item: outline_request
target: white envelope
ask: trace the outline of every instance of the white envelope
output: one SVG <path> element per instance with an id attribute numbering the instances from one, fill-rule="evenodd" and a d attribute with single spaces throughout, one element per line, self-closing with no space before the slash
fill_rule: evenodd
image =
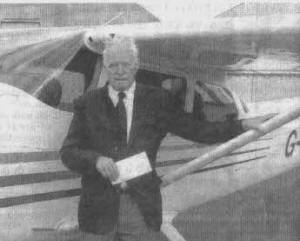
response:
<path id="1" fill-rule="evenodd" d="M 112 182 L 112 184 L 118 184 L 132 179 L 145 174 L 151 172 L 152 170 L 149 159 L 148 158 L 145 152 L 144 152 L 137 154 L 125 159 L 121 160 L 116 163 L 117 166 L 119 171 L 119 175 L 118 179 Z"/>

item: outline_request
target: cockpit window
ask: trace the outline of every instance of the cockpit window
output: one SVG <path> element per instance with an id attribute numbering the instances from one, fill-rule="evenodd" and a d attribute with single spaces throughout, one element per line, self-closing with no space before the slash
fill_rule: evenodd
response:
<path id="1" fill-rule="evenodd" d="M 57 79 L 53 79 L 49 81 L 48 81 L 39 92 L 37 96 L 38 99 L 42 102 L 53 107 L 57 107 L 60 103 L 61 101 L 62 91 L 62 87 L 60 83 Z"/>
<path id="2" fill-rule="evenodd" d="M 225 87 L 205 83 L 197 82 L 195 88 L 195 94 L 194 101 L 193 114 L 194 118 L 201 120 L 214 121 L 224 121 L 229 118 L 233 118 L 237 116 L 237 109 L 233 97 L 230 92 Z"/>
<path id="3" fill-rule="evenodd" d="M 172 75 L 155 72 L 142 69 L 138 69 L 140 70 L 137 72 L 136 78 L 137 82 L 147 85 L 155 86 L 161 88 L 163 88 L 169 91 L 174 95 L 177 102 L 176 105 L 179 109 L 180 108 L 184 109 L 185 105 L 186 94 L 187 84 L 185 79 Z"/>
<path id="4" fill-rule="evenodd" d="M 67 40 L 52 40 L 37 44 L 26 46 L 5 54 L 0 57 L 0 82 L 8 84 L 18 88 L 28 93 L 49 106 L 63 110 L 71 110 L 73 100 L 82 94 L 90 85 L 94 79 L 95 66 L 99 56 L 83 46 L 82 41 L 82 35 L 76 35 Z"/>

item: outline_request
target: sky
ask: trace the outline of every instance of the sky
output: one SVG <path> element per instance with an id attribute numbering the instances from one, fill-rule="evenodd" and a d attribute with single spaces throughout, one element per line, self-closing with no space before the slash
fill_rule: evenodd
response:
<path id="1" fill-rule="evenodd" d="M 47 2 L 63 2 L 65 3 L 80 2 L 132 2 L 139 3 L 164 22 L 167 21 L 179 22 L 198 21 L 204 21 L 215 16 L 220 13 L 240 3 L 245 2 L 299 2 L 299 0 L 257 0 L 243 0 L 245 1 L 237 0 L 98 0 L 63 0 L 65 1 L 59 0 L 0 0 L 0 3 L 15 3 L 19 2 L 23 3 L 28 2 L 36 3 Z"/>

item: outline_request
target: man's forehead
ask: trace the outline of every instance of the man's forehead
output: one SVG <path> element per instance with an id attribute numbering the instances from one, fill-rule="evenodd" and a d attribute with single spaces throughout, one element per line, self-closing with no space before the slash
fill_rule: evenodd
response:
<path id="1" fill-rule="evenodd" d="M 129 49 L 120 49 L 116 50 L 116 49 L 113 51 L 108 51 L 106 55 L 106 60 L 108 63 L 115 62 L 134 62 L 136 61 L 136 57 L 133 51 Z"/>

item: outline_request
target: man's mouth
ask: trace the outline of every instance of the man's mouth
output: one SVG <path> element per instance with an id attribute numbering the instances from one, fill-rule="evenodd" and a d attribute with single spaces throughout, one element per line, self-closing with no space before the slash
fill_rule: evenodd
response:
<path id="1" fill-rule="evenodd" d="M 115 80 L 120 82 L 125 81 L 127 81 L 127 79 L 125 78 L 115 78 Z"/>

